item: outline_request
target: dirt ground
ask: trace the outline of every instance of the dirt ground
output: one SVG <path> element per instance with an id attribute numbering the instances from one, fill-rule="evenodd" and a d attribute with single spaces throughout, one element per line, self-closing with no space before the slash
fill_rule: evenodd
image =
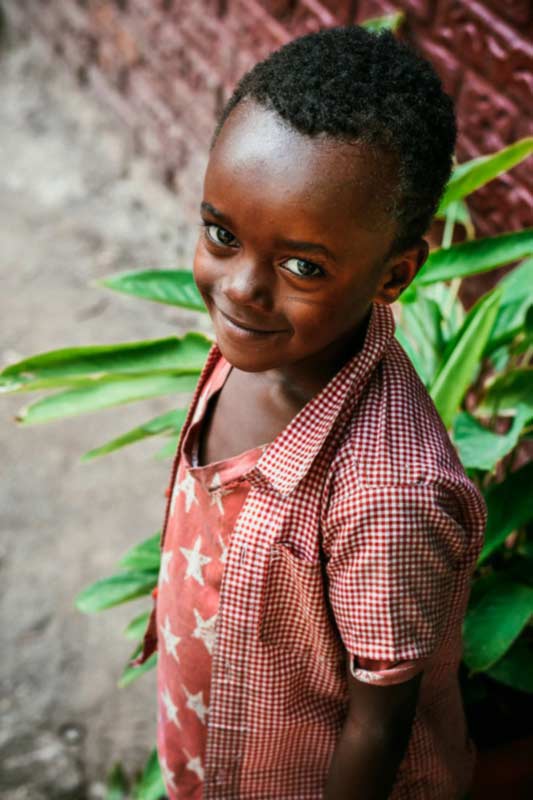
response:
<path id="1" fill-rule="evenodd" d="M 161 526 L 169 463 L 152 459 L 162 441 L 135 445 L 92 463 L 80 464 L 79 457 L 87 450 L 173 406 L 171 397 L 47 425 L 21 428 L 12 421 L 16 412 L 35 396 L 15 395 L 0 398 L 1 483 L 0 503 L 2 526 L 0 558 L 1 609 L 0 794 L 6 800 L 86 800 L 104 797 L 104 777 L 117 760 L 131 773 L 142 766 L 155 740 L 155 688 L 154 671 L 124 690 L 115 685 L 133 646 L 121 633 L 131 618 L 149 606 L 146 598 L 91 617 L 80 614 L 72 600 L 84 586 L 113 572 L 117 560 L 133 544 L 154 533 Z M 113 272 L 138 266 L 166 267 L 190 265 L 196 231 L 180 210 L 179 200 L 158 184 L 121 125 L 70 78 L 66 69 L 35 41 L 15 41 L 3 41 L 0 56 L 0 364 L 58 347 L 155 338 L 206 326 L 205 318 L 88 286 L 91 280 Z"/>

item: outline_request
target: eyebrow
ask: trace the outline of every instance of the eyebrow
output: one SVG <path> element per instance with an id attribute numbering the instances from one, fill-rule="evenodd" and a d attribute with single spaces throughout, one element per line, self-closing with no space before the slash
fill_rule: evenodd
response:
<path id="1" fill-rule="evenodd" d="M 278 240 L 278 243 L 284 246 L 292 247 L 301 251 L 310 252 L 321 253 L 329 257 L 334 261 L 336 260 L 334 255 L 325 245 L 304 241 L 283 238 Z M 201 211 L 209 213 L 222 222 L 231 226 L 231 220 L 222 212 L 206 201 L 202 201 L 200 208 Z"/>

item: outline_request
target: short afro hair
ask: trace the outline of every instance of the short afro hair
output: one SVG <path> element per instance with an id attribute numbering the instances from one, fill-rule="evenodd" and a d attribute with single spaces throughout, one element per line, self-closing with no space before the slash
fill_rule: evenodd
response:
<path id="1" fill-rule="evenodd" d="M 356 25 L 326 29 L 297 38 L 256 64 L 240 81 L 220 114 L 212 142 L 212 147 L 231 111 L 244 99 L 250 99 L 277 113 L 296 130 L 311 137 L 322 133 L 346 141 L 360 141 L 379 151 L 386 151 L 394 157 L 397 171 L 397 189 L 392 200 L 392 213 L 398 224 L 398 233 L 391 252 L 397 253 L 415 244 L 427 230 L 450 175 L 456 136 L 456 127 L 452 100 L 443 90 L 440 80 L 431 64 L 400 42 L 388 31 L 373 33 Z"/>

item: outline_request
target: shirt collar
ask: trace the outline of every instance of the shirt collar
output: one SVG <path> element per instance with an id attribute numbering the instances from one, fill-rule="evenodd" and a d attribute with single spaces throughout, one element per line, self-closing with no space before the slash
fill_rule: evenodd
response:
<path id="1" fill-rule="evenodd" d="M 282 495 L 289 495 L 307 473 L 331 430 L 347 398 L 354 404 L 360 396 L 374 369 L 383 356 L 394 334 L 395 325 L 391 308 L 386 305 L 374 303 L 362 348 L 344 366 L 315 397 L 310 400 L 268 447 L 254 469 Z"/>

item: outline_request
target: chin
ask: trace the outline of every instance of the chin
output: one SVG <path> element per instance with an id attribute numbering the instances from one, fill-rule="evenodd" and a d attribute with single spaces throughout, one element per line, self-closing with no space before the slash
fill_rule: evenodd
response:
<path id="1" fill-rule="evenodd" d="M 240 348 L 233 345 L 229 346 L 222 341 L 217 339 L 217 344 L 223 356 L 233 367 L 244 372 L 262 372 L 280 367 L 285 362 L 280 362 L 279 354 L 269 353 L 261 353 L 259 347 L 255 352 L 250 348 Z"/>

